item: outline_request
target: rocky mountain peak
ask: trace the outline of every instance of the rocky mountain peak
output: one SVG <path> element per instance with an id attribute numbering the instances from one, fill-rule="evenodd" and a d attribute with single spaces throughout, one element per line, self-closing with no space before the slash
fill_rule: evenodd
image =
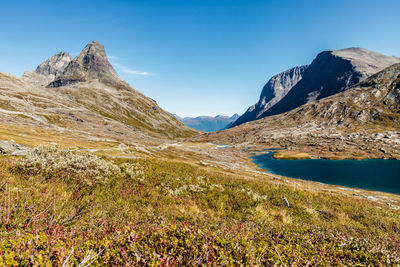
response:
<path id="1" fill-rule="evenodd" d="M 45 75 L 53 75 L 54 77 L 66 67 L 71 60 L 71 58 L 68 52 L 61 52 L 55 55 L 54 55 L 41 64 L 36 68 L 35 73 Z"/>
<path id="2" fill-rule="evenodd" d="M 121 83 L 122 79 L 118 75 L 108 60 L 105 51 L 104 46 L 96 41 L 93 41 L 86 46 L 79 55 L 72 60 L 59 75 L 56 76 L 55 80 L 48 85 L 50 87 L 58 87 L 79 82 L 83 82 L 95 80 L 105 84 L 110 84 Z"/>
<path id="3" fill-rule="evenodd" d="M 305 70 L 307 69 L 308 65 L 303 66 L 298 66 L 278 74 L 272 77 L 263 88 L 259 100 L 256 104 L 249 107 L 247 111 L 234 122 L 231 127 L 239 125 L 248 121 L 255 120 L 262 117 L 265 112 L 272 107 L 277 103 L 288 93 L 291 88 L 297 84 L 301 79 Z"/>
<path id="4" fill-rule="evenodd" d="M 27 71 L 23 74 L 22 79 L 29 82 L 37 85 L 44 86 L 55 79 L 56 76 L 64 70 L 71 60 L 71 58 L 68 52 L 61 52 L 54 55 L 45 61 L 37 67 L 35 71 Z"/>
<path id="5" fill-rule="evenodd" d="M 324 98 L 344 91 L 356 84 L 364 80 L 368 77 L 392 65 L 400 62 L 399 58 L 385 55 L 362 48 L 354 47 L 338 50 L 329 50 L 319 53 L 309 66 L 304 66 L 301 70 L 296 67 L 272 77 L 262 91 L 259 102 L 251 107 L 235 122 L 234 126 L 250 121 L 287 112 L 300 106 L 309 103 L 320 100 Z"/>

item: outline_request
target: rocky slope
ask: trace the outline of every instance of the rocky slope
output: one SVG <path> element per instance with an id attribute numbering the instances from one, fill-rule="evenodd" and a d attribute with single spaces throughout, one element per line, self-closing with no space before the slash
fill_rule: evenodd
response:
<path id="1" fill-rule="evenodd" d="M 389 66 L 400 62 L 399 58 L 388 56 L 361 48 L 350 48 L 339 50 L 330 50 L 320 53 L 306 69 L 302 73 L 301 77 L 293 75 L 291 77 L 297 77 L 297 83 L 287 89 L 287 93 L 274 105 L 263 105 L 264 94 L 261 94 L 261 98 L 254 108 L 253 112 L 251 107 L 238 121 L 235 125 L 249 121 L 286 112 L 298 107 L 304 104 L 316 101 L 343 91 L 379 71 Z M 268 91 L 274 91 L 274 87 L 273 89 Z"/>
<path id="2" fill-rule="evenodd" d="M 0 73 L 0 124 L 17 126 L 28 128 L 37 128 L 72 136 L 78 136 L 90 139 L 119 140 L 130 140 L 136 138 L 147 138 L 151 137 L 166 138 L 186 137 L 195 134 L 196 131 L 184 125 L 167 112 L 161 109 L 154 100 L 150 99 L 131 87 L 119 77 L 108 61 L 103 46 L 96 42 L 92 42 L 75 58 L 64 67 L 68 54 L 60 53 L 39 66 L 36 74 L 50 77 L 54 75 L 54 80 L 47 87 L 41 86 L 25 77 L 21 79 L 6 73 Z"/>
<path id="3" fill-rule="evenodd" d="M 56 76 L 64 70 L 71 60 L 69 53 L 65 52 L 61 52 L 55 55 L 54 55 L 38 66 L 35 71 L 27 71 L 23 74 L 22 79 L 40 86 L 44 86 L 48 84 L 55 79 Z"/>
<path id="4" fill-rule="evenodd" d="M 181 118 L 178 116 L 174 116 L 176 117 L 183 123 L 188 126 L 197 130 L 208 132 L 211 132 L 225 129 L 227 128 L 239 118 L 239 114 L 234 114 L 234 115 L 230 117 L 228 116 L 218 115 L 214 117 L 208 116 L 189 117 Z"/>
<path id="5" fill-rule="evenodd" d="M 216 133 L 205 134 L 195 139 L 205 141 L 223 143 L 262 144 L 266 146 L 279 147 L 291 150 L 305 151 L 317 156 L 328 154 L 343 155 L 356 158 L 361 155 L 368 157 L 389 157 L 400 158 L 400 64 L 395 64 L 375 74 L 345 91 L 326 98 L 303 105 L 288 112 L 279 115 L 268 117 Z"/>
<path id="6" fill-rule="evenodd" d="M 282 99 L 298 81 L 300 81 L 304 72 L 308 66 L 299 66 L 288 70 L 274 76 L 270 79 L 264 87 L 261 93 L 259 101 L 256 104 L 249 107 L 247 111 L 234 122 L 230 127 L 233 127 L 249 121 L 258 120 L 256 119 L 262 118 L 265 112 L 272 107 Z"/>

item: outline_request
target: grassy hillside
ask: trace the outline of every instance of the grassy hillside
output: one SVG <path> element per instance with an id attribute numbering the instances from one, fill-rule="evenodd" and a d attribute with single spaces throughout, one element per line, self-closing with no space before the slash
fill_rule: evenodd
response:
<path id="1" fill-rule="evenodd" d="M 358 264 L 373 265 L 400 264 L 400 211 L 386 205 L 335 193 L 275 183 L 253 176 L 243 176 L 236 172 L 172 161 L 147 157 L 113 160 L 86 153 L 61 150 L 56 147 L 38 147 L 27 157 L 0 157 L 0 265 L 59 265 L 63 264 L 124 265 L 196 265 L 200 264 L 219 265 L 305 265 Z"/>
<path id="2" fill-rule="evenodd" d="M 41 131 L 46 130 L 51 136 L 61 132 L 63 136 L 84 136 L 88 139 L 100 138 L 119 141 L 124 140 L 140 139 L 150 137 L 172 139 L 189 137 L 199 133 L 195 130 L 187 127 L 170 114 L 159 107 L 155 101 L 145 96 L 128 85 L 123 86 L 118 84 L 107 85 L 94 81 L 75 84 L 58 88 L 45 88 L 25 81 L 12 75 L 0 72 L 0 124 L 10 128 L 15 127 L 35 128 Z"/>

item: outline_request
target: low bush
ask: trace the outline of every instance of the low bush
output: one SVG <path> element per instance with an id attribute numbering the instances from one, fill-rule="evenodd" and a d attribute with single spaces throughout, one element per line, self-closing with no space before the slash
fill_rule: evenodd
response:
<path id="1" fill-rule="evenodd" d="M 173 266 L 190 265 L 400 265 L 400 211 L 378 203 L 330 192 L 306 190 L 298 187 L 292 187 L 261 179 L 250 179 L 218 169 L 212 170 L 189 164 L 151 158 L 110 160 L 92 154 L 60 149 L 52 146 L 35 148 L 27 158 L 0 157 L 0 266 L 39 265 L 154 265 Z"/>
<path id="2" fill-rule="evenodd" d="M 71 150 L 61 150 L 56 146 L 40 146 L 33 149 L 27 156 L 27 157 L 16 162 L 13 168 L 15 172 L 26 175 L 40 175 L 48 179 L 56 178 L 71 182 L 82 182 L 88 185 L 99 184 L 103 184 L 108 181 L 108 177 L 120 174 L 120 167 L 112 162 L 102 159 L 95 155 L 90 153 L 75 152 Z"/>

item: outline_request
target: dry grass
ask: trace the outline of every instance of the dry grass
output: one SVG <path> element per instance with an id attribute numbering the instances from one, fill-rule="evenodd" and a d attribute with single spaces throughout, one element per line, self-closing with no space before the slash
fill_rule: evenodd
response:
<path id="1" fill-rule="evenodd" d="M 282 152 L 280 151 L 274 153 L 273 156 L 276 159 L 295 160 L 300 159 L 307 159 L 311 158 L 309 154 L 307 153 L 302 153 L 291 151 L 286 151 Z"/>
<path id="2" fill-rule="evenodd" d="M 24 126 L 17 126 L 13 125 L 1 124 L 0 127 L 0 140 L 14 140 L 15 142 L 26 146 L 33 147 L 41 145 L 45 145 L 51 143 L 55 143 L 59 144 L 63 148 L 94 148 L 101 149 L 106 148 L 117 147 L 119 143 L 115 142 L 99 141 L 91 141 L 84 138 L 78 136 L 74 138 L 74 134 L 70 133 L 66 134 L 61 132 L 57 132 L 53 130 L 46 130 L 40 127 Z"/>

